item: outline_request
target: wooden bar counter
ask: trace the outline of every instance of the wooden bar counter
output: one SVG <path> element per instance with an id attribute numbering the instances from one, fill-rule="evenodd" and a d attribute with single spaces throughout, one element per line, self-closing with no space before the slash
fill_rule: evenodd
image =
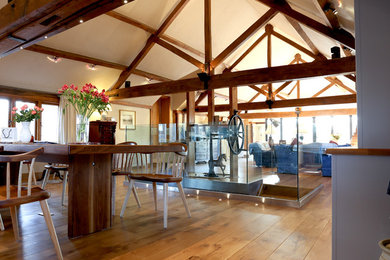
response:
<path id="1" fill-rule="evenodd" d="M 37 157 L 37 161 L 51 163 L 65 163 L 69 164 L 68 203 L 68 238 L 75 238 L 110 228 L 112 223 L 111 208 L 111 166 L 113 153 L 149 151 L 152 152 L 184 152 L 186 148 L 183 144 L 171 145 L 119 145 L 91 145 L 71 144 L 67 145 L 53 144 L 41 144 L 37 143 L 29 144 L 5 144 L 0 144 L 3 147 L 5 152 L 25 152 L 30 151 L 39 147 L 44 147 L 44 153 Z"/>

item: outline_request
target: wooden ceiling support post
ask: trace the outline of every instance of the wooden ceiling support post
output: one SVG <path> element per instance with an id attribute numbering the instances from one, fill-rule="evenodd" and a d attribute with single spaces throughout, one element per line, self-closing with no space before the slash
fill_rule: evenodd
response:
<path id="1" fill-rule="evenodd" d="M 229 87 L 229 112 L 230 117 L 234 115 L 234 111 L 238 110 L 238 91 L 236 86 L 232 87 L 233 86 Z"/>
<path id="2" fill-rule="evenodd" d="M 186 97 L 187 103 L 186 107 L 187 123 L 187 132 L 189 132 L 189 127 L 194 124 L 195 124 L 195 92 L 193 91 L 186 93 Z"/>
<path id="3" fill-rule="evenodd" d="M 204 66 L 205 66 L 204 70 L 208 75 L 212 75 L 213 71 L 211 67 L 212 53 L 212 43 L 211 20 L 211 0 L 204 0 L 204 35 L 205 57 L 205 62 Z M 210 125 L 214 123 L 215 105 L 214 99 L 215 97 L 214 89 L 207 89 L 206 92 L 207 92 L 208 104 L 208 124 Z"/>
<path id="4" fill-rule="evenodd" d="M 271 36 L 273 31 L 273 27 L 271 24 L 267 24 L 265 27 L 265 31 L 267 35 L 267 65 L 268 67 L 272 67 L 272 47 Z M 268 93 L 267 100 L 275 100 L 273 92 L 272 83 L 268 83 Z"/>

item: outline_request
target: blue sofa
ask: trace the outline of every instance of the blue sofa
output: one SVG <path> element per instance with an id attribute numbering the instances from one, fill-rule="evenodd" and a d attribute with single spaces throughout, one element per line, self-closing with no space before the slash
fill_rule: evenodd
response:
<path id="1" fill-rule="evenodd" d="M 298 153 L 297 153 L 296 149 L 294 150 L 292 146 L 288 145 L 275 145 L 276 161 L 277 172 L 280 173 L 297 174 Z"/>
<path id="2" fill-rule="evenodd" d="M 262 150 L 261 145 L 258 143 L 253 143 L 249 144 L 249 154 L 253 155 L 255 162 L 257 167 L 262 167 L 271 168 L 275 167 L 276 164 L 275 159 L 275 155 L 274 151 L 271 150 L 267 151 Z"/>
<path id="3" fill-rule="evenodd" d="M 322 176 L 327 177 L 331 177 L 332 175 L 332 170 L 331 172 L 332 165 L 331 160 L 332 162 L 332 156 L 329 154 L 325 154 L 325 151 L 323 151 L 322 156 L 322 165 L 321 169 L 322 173 Z M 352 146 L 349 144 L 345 144 L 347 145 L 335 145 L 335 147 L 348 147 Z M 329 146 L 328 148 L 330 148 Z"/>

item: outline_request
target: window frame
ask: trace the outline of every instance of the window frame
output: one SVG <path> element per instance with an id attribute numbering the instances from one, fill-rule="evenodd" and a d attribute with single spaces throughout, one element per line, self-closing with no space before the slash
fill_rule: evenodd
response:
<path id="1" fill-rule="evenodd" d="M 32 91 L 25 89 L 21 89 L 1 86 L 0 93 L 0 98 L 6 99 L 9 101 L 8 126 L 11 127 L 15 127 L 15 122 L 12 121 L 12 108 L 16 106 L 16 101 L 26 102 L 30 102 L 41 108 L 43 104 L 51 105 L 55 105 L 59 106 L 59 98 L 56 94 L 48 93 L 44 92 Z M 37 119 L 35 126 L 35 140 L 40 141 L 42 132 L 41 119 Z"/>

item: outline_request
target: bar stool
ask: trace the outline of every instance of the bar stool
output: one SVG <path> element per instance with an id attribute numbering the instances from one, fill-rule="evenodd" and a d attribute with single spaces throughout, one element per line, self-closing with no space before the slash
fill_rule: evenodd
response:
<path id="1" fill-rule="evenodd" d="M 47 200 L 50 196 L 50 193 L 39 187 L 32 187 L 32 170 L 37 156 L 43 153 L 44 149 L 42 147 L 26 153 L 11 155 L 0 155 L 0 163 L 6 163 L 6 185 L 0 186 L 0 208 L 9 208 L 10 210 L 14 235 L 16 240 L 20 240 L 18 223 L 17 212 L 17 207 L 23 204 L 39 201 L 49 232 L 52 242 L 53 242 L 58 259 L 63 259 L 61 250 L 56 233 L 52 220 L 47 202 Z M 25 161 L 31 161 L 27 187 L 22 186 L 22 166 Z M 11 175 L 16 174 L 11 171 L 11 163 L 19 163 L 19 171 L 17 175 L 17 185 L 11 185 Z"/>
<path id="2" fill-rule="evenodd" d="M 44 189 L 48 182 L 49 177 L 51 173 L 53 173 L 57 172 L 60 174 L 61 171 L 63 171 L 63 181 L 62 196 L 61 205 L 64 206 L 64 202 L 66 189 L 68 177 L 68 171 L 69 165 L 65 164 L 49 164 L 44 166 L 46 170 L 46 171 L 42 184 L 42 189 Z"/>

